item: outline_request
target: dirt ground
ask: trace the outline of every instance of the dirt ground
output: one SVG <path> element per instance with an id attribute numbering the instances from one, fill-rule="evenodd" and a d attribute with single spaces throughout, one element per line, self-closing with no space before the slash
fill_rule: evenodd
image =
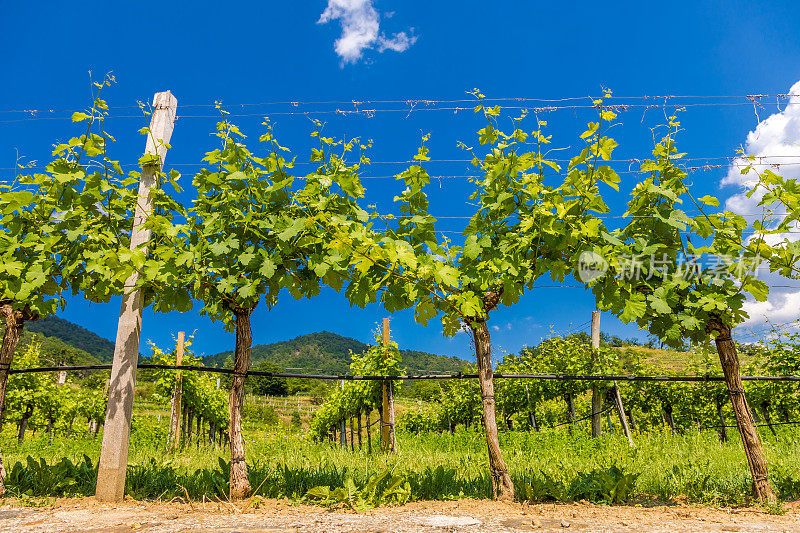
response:
<path id="1" fill-rule="evenodd" d="M 660 532 L 685 531 L 720 532 L 800 531 L 800 502 L 786 504 L 787 513 L 780 515 L 769 514 L 758 508 L 721 509 L 706 507 L 678 506 L 634 507 L 593 505 L 588 503 L 523 505 L 479 500 L 463 500 L 455 502 L 419 502 L 397 507 L 383 507 L 359 514 L 343 510 L 296 504 L 281 500 L 258 499 L 235 506 L 222 502 L 211 502 L 186 504 L 127 501 L 122 504 L 101 504 L 90 498 L 78 499 L 58 499 L 36 507 L 19 501 L 6 501 L 0 508 L 0 531 L 31 532 L 77 531 L 98 533 L 167 532 L 376 532 L 509 531 L 593 531 L 608 532 L 643 531 Z"/>

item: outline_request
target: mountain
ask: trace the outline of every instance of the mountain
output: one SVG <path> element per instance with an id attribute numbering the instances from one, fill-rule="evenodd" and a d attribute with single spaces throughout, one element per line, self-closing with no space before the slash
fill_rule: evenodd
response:
<path id="1" fill-rule="evenodd" d="M 100 360 L 86 351 L 72 345 L 54 336 L 48 336 L 40 332 L 30 332 L 27 323 L 24 329 L 15 352 L 14 362 L 18 361 L 18 357 L 22 355 L 29 348 L 30 344 L 35 342 L 39 347 L 39 356 L 41 365 L 45 366 L 80 365 L 90 365 L 103 364 Z M 0 338 L 4 333 L 4 326 L 0 323 Z"/>
<path id="2" fill-rule="evenodd" d="M 85 352 L 104 363 L 109 363 L 113 360 L 114 348 L 114 343 L 76 324 L 54 316 L 49 316 L 40 320 L 25 323 L 25 330 L 49 337 L 54 337 L 73 347 Z"/>
<path id="3" fill-rule="evenodd" d="M 251 363 L 253 367 L 262 362 L 272 363 L 287 371 L 299 371 L 311 373 L 349 373 L 350 352 L 361 353 L 367 349 L 368 345 L 351 338 L 324 331 L 298 337 L 288 341 L 256 345 L 252 347 Z M 457 372 L 462 370 L 467 361 L 454 357 L 449 357 L 411 350 L 401 350 L 402 364 L 411 373 L 417 374 L 431 372 Z M 204 364 L 208 366 L 223 367 L 228 359 L 233 357 L 232 350 L 204 357 Z"/>

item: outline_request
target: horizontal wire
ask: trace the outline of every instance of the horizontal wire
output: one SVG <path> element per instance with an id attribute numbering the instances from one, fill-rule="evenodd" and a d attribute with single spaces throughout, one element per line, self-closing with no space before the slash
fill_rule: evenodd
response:
<path id="1" fill-rule="evenodd" d="M 332 110 L 282 111 L 267 112 L 265 116 L 303 116 L 308 117 L 318 115 L 362 115 L 370 117 L 377 113 L 406 113 L 447 111 L 456 114 L 461 111 L 475 111 L 475 106 L 454 106 L 419 108 L 413 106 L 406 108 L 337 109 Z M 760 105 L 754 102 L 731 102 L 695 103 L 666 103 L 660 104 L 618 104 L 610 103 L 602 105 L 604 109 L 614 111 L 626 111 L 630 109 L 672 109 L 706 107 L 734 107 Z M 506 106 L 501 109 L 538 113 L 568 110 L 599 109 L 598 105 L 590 104 L 588 105 L 544 106 L 531 107 L 527 106 Z M 175 120 L 184 119 L 195 119 L 236 117 L 240 118 L 255 117 L 263 118 L 266 113 L 228 113 L 224 115 L 219 114 L 207 115 L 177 115 Z M 50 117 L 30 116 L 25 118 L 0 120 L 0 123 L 10 123 L 40 120 L 71 120 L 72 116 L 56 117 Z M 106 119 L 138 119 L 147 118 L 143 115 L 106 115 Z M 800 101 L 796 102 L 782 102 L 783 106 L 800 105 Z"/>
<path id="2" fill-rule="evenodd" d="M 738 168 L 753 165 L 784 166 L 798 166 L 800 162 L 784 162 L 780 163 L 764 162 L 762 160 L 781 159 L 800 159 L 800 154 L 779 154 L 775 155 L 707 156 L 675 159 L 671 162 L 678 163 L 689 161 L 730 161 Z M 407 165 L 412 164 L 421 166 L 430 164 L 447 163 L 472 163 L 474 159 L 459 158 L 457 159 L 431 159 L 423 162 L 416 160 L 369 161 L 363 165 Z M 618 164 L 640 164 L 651 160 L 639 158 L 623 158 L 597 161 L 603 165 L 607 163 Z M 689 170 L 702 170 L 714 168 L 724 168 L 730 166 L 729 164 L 710 164 L 682 167 Z M 206 163 L 175 163 L 165 164 L 165 167 L 173 168 L 178 167 L 214 167 Z M 28 166 L 23 165 L 15 167 L 0 167 L 0 170 L 23 170 L 45 169 L 47 166 L 39 165 Z M 474 174 L 465 174 L 463 175 L 439 176 L 429 176 L 433 178 L 480 178 L 485 176 Z M 297 161 L 292 163 L 294 166 L 305 165 L 324 166 L 318 161 Z M 389 176 L 360 176 L 361 179 L 398 179 L 397 175 Z M 556 158 L 552 159 L 544 159 L 543 162 L 562 163 L 569 163 L 571 159 Z M 618 173 L 649 173 L 651 170 L 632 170 L 614 170 Z M 132 163 L 124 163 L 119 166 L 125 168 L 139 168 L 140 164 Z"/>
<path id="3" fill-rule="evenodd" d="M 509 97 L 484 97 L 479 100 L 475 98 L 447 99 L 414 98 L 377 100 L 369 99 L 333 100 L 309 101 L 293 100 L 227 104 L 221 101 L 219 105 L 223 108 L 270 106 L 277 105 L 297 107 L 307 105 L 362 105 L 366 104 L 383 105 L 388 104 L 429 105 L 463 103 L 496 102 L 538 102 L 553 103 L 586 100 L 594 101 L 603 97 L 587 95 L 586 96 L 555 98 Z M 670 100 L 693 99 L 731 99 L 736 98 L 750 100 L 749 105 L 755 100 L 766 98 L 791 98 L 799 95 L 776 93 L 772 94 L 722 95 L 664 95 L 612 96 L 613 101 L 626 100 Z M 12 109 L 0 110 L 0 113 L 68 113 L 74 110 L 45 109 L 34 109 Z M 213 108 L 219 106 L 216 102 L 212 104 L 193 103 L 189 104 L 180 104 L 182 108 L 206 107 Z M 126 109 L 142 109 L 141 105 L 131 105 L 127 106 L 109 106 L 109 110 Z M 149 107 L 145 104 L 145 110 Z"/>

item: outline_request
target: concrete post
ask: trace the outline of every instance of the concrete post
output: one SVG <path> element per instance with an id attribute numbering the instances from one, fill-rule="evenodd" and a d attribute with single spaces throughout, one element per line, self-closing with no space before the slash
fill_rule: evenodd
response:
<path id="1" fill-rule="evenodd" d="M 135 382 L 139 351 L 143 296 L 142 290 L 136 289 L 142 271 L 135 271 L 126 281 L 118 326 L 109 392 L 104 432 L 99 463 L 96 493 L 96 499 L 101 501 L 118 502 L 123 500 L 129 448 L 130 429 Z M 145 153 L 158 155 L 158 163 L 144 166 L 139 187 L 137 204 L 135 208 L 130 248 L 147 250 L 147 244 L 150 238 L 150 231 L 142 227 L 152 207 L 151 190 L 156 184 L 156 175 L 164 161 L 174 125 L 178 100 L 168 91 L 154 94 L 150 131 L 147 137 Z"/>

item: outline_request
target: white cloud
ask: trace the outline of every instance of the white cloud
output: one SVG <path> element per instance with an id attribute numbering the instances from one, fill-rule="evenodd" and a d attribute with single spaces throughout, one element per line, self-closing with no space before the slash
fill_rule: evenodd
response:
<path id="1" fill-rule="evenodd" d="M 726 176 L 722 181 L 722 185 L 732 185 L 739 188 L 739 192 L 726 201 L 725 208 L 745 216 L 750 221 L 761 218 L 757 215 L 762 209 L 758 204 L 766 192 L 758 188 L 749 199 L 746 194 L 757 185 L 758 173 L 769 169 L 786 178 L 800 179 L 800 146 L 800 80 L 791 87 L 789 94 L 793 95 L 784 109 L 759 122 L 756 128 L 747 135 L 744 151 L 746 156 L 755 156 L 752 170 L 742 175 L 742 170 L 752 163 L 744 158 L 738 158 L 733 161 Z M 743 326 L 759 326 L 767 322 L 784 323 L 800 318 L 800 292 L 789 288 L 772 288 L 767 302 L 746 301 L 744 308 L 750 317 Z M 797 285 L 776 275 L 760 276 L 768 285 Z M 800 234 L 780 234 L 767 237 L 769 242 L 778 243 L 785 239 L 796 240 Z M 777 214 L 784 211 L 781 207 L 775 206 Z"/>
<path id="2" fill-rule="evenodd" d="M 748 313 L 749 319 L 742 325 L 747 326 L 758 326 L 770 322 L 778 324 L 784 324 L 800 318 L 800 291 L 794 292 L 777 292 L 772 290 L 767 301 L 763 302 L 748 301 L 744 305 L 744 310 Z"/>
<path id="3" fill-rule="evenodd" d="M 800 178 L 800 165 L 787 163 L 798 163 L 800 156 L 800 80 L 791 87 L 789 94 L 796 95 L 791 97 L 784 110 L 774 114 L 759 123 L 755 130 L 750 132 L 747 136 L 744 152 L 746 156 L 754 156 L 753 169 L 742 175 L 742 170 L 752 163 L 744 158 L 738 158 L 733 161 L 727 175 L 722 181 L 722 185 L 733 185 L 739 187 L 740 192 L 729 198 L 726 203 L 726 208 L 741 214 L 751 214 L 760 212 L 758 204 L 764 194 L 764 190 L 757 190 L 749 199 L 746 194 L 757 184 L 758 173 L 770 169 L 786 178 Z"/>
<path id="4" fill-rule="evenodd" d="M 402 52 L 406 50 L 416 41 L 416 37 L 412 35 L 409 37 L 405 32 L 401 32 L 390 38 L 380 38 L 378 42 L 378 51 L 382 52 L 386 50 L 390 50 L 398 52 Z"/>
<path id="5" fill-rule="evenodd" d="M 380 15 L 373 5 L 373 0 L 328 0 L 328 5 L 316 23 L 323 24 L 339 19 L 342 29 L 342 36 L 335 41 L 334 49 L 341 58 L 343 63 L 354 63 L 362 58 L 365 50 L 376 48 L 379 53 L 389 50 L 400 52 L 407 50 L 416 40 L 416 36 L 401 32 L 388 37 L 380 31 Z"/>

